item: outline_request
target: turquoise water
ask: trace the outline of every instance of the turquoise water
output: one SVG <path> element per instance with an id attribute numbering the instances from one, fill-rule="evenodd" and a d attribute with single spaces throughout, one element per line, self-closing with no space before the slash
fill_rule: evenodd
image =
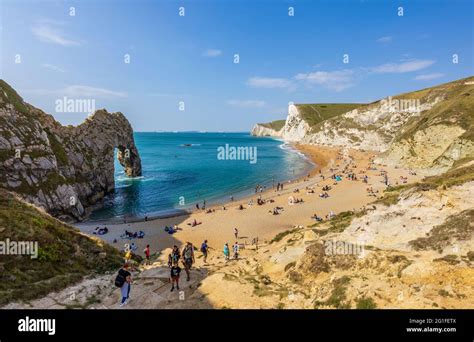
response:
<path id="1" fill-rule="evenodd" d="M 106 219 L 125 216 L 130 217 L 158 216 L 178 210 L 187 209 L 204 200 L 209 205 L 229 200 L 230 195 L 237 199 L 255 192 L 256 183 L 272 188 L 272 183 L 291 179 L 304 175 L 312 168 L 312 164 L 303 155 L 292 149 L 281 141 L 270 138 L 253 137 L 246 133 L 153 133 L 135 133 L 135 139 L 142 161 L 143 176 L 136 178 L 128 178 L 117 160 L 115 166 L 116 191 L 106 199 L 104 207 L 93 212 L 91 216 L 91 220 Z M 218 147 L 230 146 L 256 148 L 256 162 L 251 164 L 251 160 L 218 160 Z"/>

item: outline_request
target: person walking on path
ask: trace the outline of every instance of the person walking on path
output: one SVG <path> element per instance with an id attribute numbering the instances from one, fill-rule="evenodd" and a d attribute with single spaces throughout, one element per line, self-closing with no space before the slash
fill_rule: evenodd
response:
<path id="1" fill-rule="evenodd" d="M 131 287 L 132 277 L 131 279 L 131 274 L 128 270 L 129 265 L 125 264 L 122 269 L 119 270 L 116 280 L 116 285 L 118 281 L 119 282 L 122 283 L 121 288 L 120 286 L 121 292 L 121 300 L 120 307 L 121 307 L 127 304 L 129 299 Z"/>
<path id="2" fill-rule="evenodd" d="M 145 264 L 150 264 L 150 246 L 148 243 L 144 251 L 145 257 L 146 259 Z"/>
<path id="3" fill-rule="evenodd" d="M 228 261 L 230 257 L 230 252 L 229 248 L 228 243 L 225 243 L 223 251 L 224 255 L 226 261 Z"/>
<path id="4" fill-rule="evenodd" d="M 187 242 L 182 252 L 184 266 L 187 277 L 187 281 L 190 281 L 190 270 L 195 261 L 194 254 L 194 248 L 191 242 Z"/>
<path id="5" fill-rule="evenodd" d="M 180 254 L 178 246 L 174 245 L 172 250 L 168 257 L 168 267 L 172 267 L 173 264 L 178 262 L 180 258 Z"/>
<path id="6" fill-rule="evenodd" d="M 208 243 L 207 245 L 207 240 L 204 240 L 204 241 L 201 246 L 201 251 L 203 255 L 203 262 L 206 263 L 207 263 L 207 259 L 209 248 Z"/>
<path id="7" fill-rule="evenodd" d="M 237 241 L 236 241 L 234 245 L 233 246 L 233 255 L 234 259 L 238 260 L 239 249 L 239 245 Z"/>
<path id="8" fill-rule="evenodd" d="M 173 264 L 170 270 L 170 278 L 172 286 L 171 290 L 169 291 L 173 292 L 174 290 L 174 284 L 176 284 L 176 287 L 179 292 L 179 280 L 181 269 L 178 264 L 177 262 Z"/>

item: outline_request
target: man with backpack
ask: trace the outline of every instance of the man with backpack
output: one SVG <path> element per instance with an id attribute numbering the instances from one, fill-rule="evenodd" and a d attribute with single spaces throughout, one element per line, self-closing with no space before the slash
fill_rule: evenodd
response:
<path id="1" fill-rule="evenodd" d="M 170 269 L 175 262 L 177 264 L 181 256 L 180 257 L 180 252 L 178 246 L 176 245 L 174 245 L 172 250 L 168 257 L 168 267 L 169 265 Z"/>
<path id="2" fill-rule="evenodd" d="M 187 242 L 182 252 L 183 259 L 183 263 L 186 273 L 188 282 L 190 279 L 190 272 L 189 272 L 192 266 L 195 261 L 194 254 L 194 248 L 191 242 Z"/>
<path id="3" fill-rule="evenodd" d="M 204 241 L 201 246 L 201 251 L 203 255 L 203 259 L 204 263 L 207 263 L 207 259 L 209 247 L 207 244 L 207 240 L 204 240 Z"/>
<path id="4" fill-rule="evenodd" d="M 118 272 L 118 273 L 115 280 L 115 286 L 119 287 L 121 290 L 121 300 L 120 307 L 121 307 L 127 304 L 128 302 L 131 286 L 132 278 L 131 279 L 131 274 L 128 270 L 128 266 L 126 263 Z"/>

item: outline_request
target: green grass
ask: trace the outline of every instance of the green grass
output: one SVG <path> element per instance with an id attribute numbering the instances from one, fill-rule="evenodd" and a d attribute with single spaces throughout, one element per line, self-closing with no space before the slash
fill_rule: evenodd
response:
<path id="1" fill-rule="evenodd" d="M 19 199 L 12 193 L 0 188 L 0 241 L 32 241 L 38 243 L 38 258 L 33 259 L 28 255 L 6 255 L 1 257 L 0 268 L 0 306 L 12 301 L 27 301 L 44 296 L 53 291 L 58 291 L 81 280 L 84 276 L 116 269 L 121 265 L 122 259 L 118 251 L 101 240 L 85 236 L 76 229 L 56 219 Z"/>
<path id="2" fill-rule="evenodd" d="M 294 229 L 285 231 L 277 234 L 270 242 L 271 243 L 278 242 L 282 240 L 282 239 L 288 235 L 293 233 L 297 231 L 299 229 L 297 228 Z"/>
<path id="3" fill-rule="evenodd" d="M 413 99 L 419 99 L 421 104 L 429 98 L 433 99 L 437 96 L 443 96 L 444 100 L 440 102 L 429 110 L 424 112 L 419 116 L 412 117 L 404 127 L 402 132 L 396 137 L 396 141 L 412 138 L 416 132 L 427 128 L 431 126 L 440 124 L 451 125 L 455 124 L 460 126 L 467 131 L 461 137 L 469 140 L 474 141 L 474 85 L 463 85 L 467 81 L 473 81 L 474 77 L 468 78 L 452 82 L 410 93 L 402 94 L 394 98 Z"/>
<path id="4" fill-rule="evenodd" d="M 350 103 L 338 104 L 328 104 L 297 104 L 295 105 L 302 117 L 309 125 L 311 127 L 315 126 L 328 119 L 332 118 L 350 111 L 363 105 L 363 104 Z"/>
<path id="5" fill-rule="evenodd" d="M 446 247 L 452 243 L 461 240 L 467 240 L 471 239 L 474 233 L 474 209 L 469 209 L 455 215 L 449 216 L 444 223 L 433 228 L 427 237 L 423 237 L 410 241 L 409 244 L 416 250 L 436 250 L 440 252 Z"/>
<path id="6" fill-rule="evenodd" d="M 57 139 L 55 135 L 47 129 L 45 127 L 45 132 L 47 133 L 49 142 L 50 142 L 50 146 L 54 154 L 59 165 L 60 166 L 67 166 L 69 163 L 67 154 L 63 146 Z"/>
<path id="7" fill-rule="evenodd" d="M 261 126 L 272 129 L 276 131 L 278 131 L 282 129 L 285 124 L 286 120 L 277 120 L 267 123 L 260 123 Z"/>
<path id="8" fill-rule="evenodd" d="M 13 104 L 14 108 L 18 111 L 26 115 L 29 115 L 29 111 L 27 106 L 24 104 L 23 100 L 19 94 L 9 85 L 3 80 L 0 79 L 0 97 L 2 98 L 2 102 L 5 103 L 9 103 Z"/>
<path id="9" fill-rule="evenodd" d="M 318 308 L 321 306 L 330 306 L 339 309 L 346 309 L 350 308 L 350 302 L 347 302 L 346 293 L 347 287 L 351 280 L 349 276 L 344 276 L 337 279 L 332 282 L 333 286 L 334 286 L 330 296 L 327 300 L 323 301 L 315 301 L 314 308 Z"/>
<path id="10" fill-rule="evenodd" d="M 440 188 L 445 189 L 455 186 L 465 184 L 463 183 L 474 181 L 474 165 L 454 168 L 440 175 L 426 177 L 422 180 L 418 182 L 410 184 L 395 186 L 397 187 L 390 187 L 385 190 L 383 197 L 373 202 L 373 204 L 382 204 L 388 206 L 398 203 L 400 194 L 405 191 L 412 189 L 415 191 L 426 191 Z"/>
<path id="11" fill-rule="evenodd" d="M 314 228 L 319 227 L 324 229 L 313 230 L 320 236 L 322 236 L 328 233 L 336 233 L 343 232 L 351 223 L 354 218 L 360 217 L 366 214 L 366 210 L 356 212 L 352 211 L 345 211 L 338 214 L 331 219 L 326 221 L 318 222 L 308 227 Z"/>
<path id="12" fill-rule="evenodd" d="M 376 305 L 373 299 L 369 297 L 362 297 L 356 299 L 356 308 L 359 309 L 375 309 L 376 307 Z"/>

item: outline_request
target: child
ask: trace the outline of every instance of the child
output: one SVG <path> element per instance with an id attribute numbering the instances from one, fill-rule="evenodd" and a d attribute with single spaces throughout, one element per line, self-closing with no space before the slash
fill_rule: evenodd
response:
<path id="1" fill-rule="evenodd" d="M 150 248 L 149 244 L 148 244 L 145 249 L 144 252 L 146 259 L 145 264 L 149 264 L 150 262 Z"/>
<path id="2" fill-rule="evenodd" d="M 172 266 L 170 272 L 170 279 L 172 284 L 171 293 L 174 289 L 174 285 L 176 282 L 176 287 L 178 291 L 179 289 L 179 278 L 181 270 L 181 269 L 176 261 Z"/>
<path id="3" fill-rule="evenodd" d="M 230 256 L 230 252 L 229 248 L 228 243 L 225 243 L 223 251 L 225 258 L 226 261 L 228 261 Z"/>

